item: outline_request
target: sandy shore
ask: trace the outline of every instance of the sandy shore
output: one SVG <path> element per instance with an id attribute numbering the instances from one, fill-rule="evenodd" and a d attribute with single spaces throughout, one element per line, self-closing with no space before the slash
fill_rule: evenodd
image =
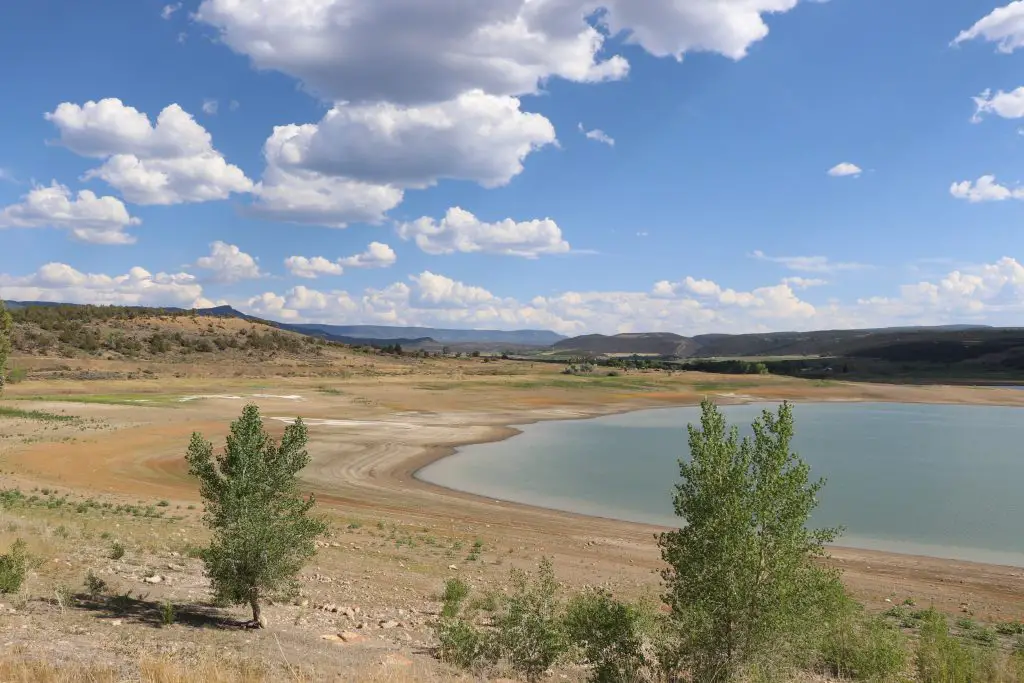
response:
<path id="1" fill-rule="evenodd" d="M 182 456 L 190 434 L 197 430 L 218 443 L 245 399 L 259 402 L 272 432 L 277 432 L 299 414 L 309 424 L 311 464 L 302 475 L 322 503 L 342 514 L 394 519 L 471 533 L 481 529 L 521 552 L 524 561 L 553 555 L 564 579 L 582 584 L 603 584 L 625 592 L 657 591 L 661 563 L 654 537 L 660 528 L 491 500 L 416 480 L 414 472 L 465 445 L 509 438 L 517 433 L 516 426 L 544 420 L 579 419 L 641 409 L 696 404 L 704 393 L 723 403 L 786 399 L 796 401 L 884 401 L 914 403 L 957 403 L 1024 406 L 1024 391 L 993 388 L 898 386 L 836 383 L 818 384 L 774 377 L 755 381 L 682 373 L 673 380 L 639 390 L 624 388 L 576 389 L 553 384 L 545 375 L 535 385 L 503 378 L 424 384 L 422 378 L 383 378 L 346 381 L 328 394 L 306 379 L 284 379 L 256 390 L 228 381 L 162 383 L 159 390 L 193 398 L 170 407 L 26 402 L 25 407 L 70 411 L 103 419 L 114 427 L 74 443 L 28 443 L 0 450 L 11 478 L 26 483 L 50 482 L 74 489 L 193 502 L 198 498 L 194 483 L 187 477 Z M 1024 618 L 1024 569 L 1020 568 L 847 548 L 834 548 L 833 561 L 844 570 L 848 586 L 871 607 L 879 609 L 912 596 L 918 604 L 934 604 L 954 613 L 966 608 L 980 618 Z M 139 392 L 139 387 L 123 382 L 93 391 Z M 33 386 L 32 394 L 52 393 Z"/>

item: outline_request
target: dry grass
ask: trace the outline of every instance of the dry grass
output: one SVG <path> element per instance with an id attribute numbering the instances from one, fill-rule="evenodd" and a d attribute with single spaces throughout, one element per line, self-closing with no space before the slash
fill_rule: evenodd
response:
<path id="1" fill-rule="evenodd" d="M 144 683 L 236 683 L 293 682 L 308 681 L 314 678 L 297 673 L 271 672 L 263 664 L 242 660 L 226 661 L 207 658 L 195 663 L 177 661 L 168 657 L 143 657 L 137 666 L 137 670 L 126 675 L 102 664 L 54 664 L 36 659 L 14 656 L 0 658 L 0 681 L 7 683 L 114 683 L 126 680 L 140 680 Z"/>
<path id="2" fill-rule="evenodd" d="M 294 670 L 270 670 L 262 664 L 244 660 L 218 660 L 206 658 L 194 663 L 180 661 L 167 657 L 142 657 L 135 671 L 124 672 L 99 664 L 55 664 L 14 654 L 0 658 L 0 680 L 4 683 L 116 683 L 127 680 L 137 680 L 143 683 L 282 683 L 301 683 L 325 679 L 313 673 Z M 379 664 L 346 674 L 347 679 L 370 683 L 451 683 L 468 680 L 464 676 L 448 675 L 400 658 L 386 659 Z"/>

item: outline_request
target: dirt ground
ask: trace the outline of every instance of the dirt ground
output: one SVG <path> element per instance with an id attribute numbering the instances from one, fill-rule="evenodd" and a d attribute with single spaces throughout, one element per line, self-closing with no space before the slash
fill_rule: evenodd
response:
<path id="1" fill-rule="evenodd" d="M 136 677 L 144 657 L 154 653 L 200 662 L 222 653 L 263 662 L 275 672 L 326 680 L 446 680 L 457 675 L 432 660 L 429 625 L 443 579 L 457 574 L 481 589 L 504 582 L 510 567 L 532 568 L 542 556 L 552 557 L 558 578 L 569 586 L 602 585 L 623 596 L 657 595 L 660 563 L 652 527 L 532 508 L 458 493 L 419 482 L 412 473 L 459 445 L 509 437 L 517 425 L 540 420 L 578 418 L 657 406 L 695 404 L 706 394 L 723 403 L 768 399 L 802 401 L 847 400 L 1024 405 L 1024 392 L 997 388 L 897 386 L 653 372 L 594 378 L 565 377 L 558 366 L 476 359 L 368 361 L 363 356 L 307 367 L 297 364 L 249 369 L 243 366 L 150 366 L 146 379 L 108 381 L 32 380 L 9 386 L 0 407 L 67 416 L 64 420 L 0 416 L 0 489 L 18 489 L 39 499 L 0 510 L 0 549 L 19 536 L 29 541 L 32 554 L 42 559 L 22 595 L 0 608 L 3 655 L 114 666 L 120 677 Z M 218 445 L 246 401 L 258 402 L 273 434 L 299 415 L 309 424 L 311 463 L 302 476 L 332 519 L 332 535 L 301 579 L 301 600 L 268 608 L 271 629 L 245 633 L 225 626 L 225 619 L 242 619 L 244 612 L 205 607 L 206 587 L 199 562 L 188 553 L 203 537 L 196 484 L 187 475 L 183 457 L 190 435 L 197 430 Z M 835 547 L 832 554 L 850 590 L 872 610 L 882 610 L 905 599 L 988 622 L 1024 618 L 1024 569 Z M 122 614 L 78 593 L 89 569 L 108 582 L 110 591 L 134 591 Z M 162 603 L 169 599 L 177 610 L 175 624 L 160 627 Z M 112 542 L 126 546 L 124 558 L 112 559 Z M 67 494 L 69 503 L 48 505 L 46 501 Z M 342 631 L 357 635 L 347 643 L 337 637 Z"/>

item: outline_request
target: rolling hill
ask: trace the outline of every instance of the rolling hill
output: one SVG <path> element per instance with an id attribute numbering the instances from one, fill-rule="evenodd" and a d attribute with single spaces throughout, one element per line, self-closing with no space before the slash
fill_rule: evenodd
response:
<path id="1" fill-rule="evenodd" d="M 268 324 L 280 329 L 352 345 L 369 345 L 374 346 L 398 344 L 419 349 L 439 350 L 445 345 L 463 345 L 469 351 L 480 346 L 482 350 L 501 346 L 522 350 L 547 347 L 567 337 L 545 330 L 515 330 L 511 331 L 358 325 L 342 325 L 287 323 L 267 320 L 246 314 L 230 306 L 224 305 L 215 307 L 195 310 L 198 316 L 221 317 L 231 317 Z M 75 304 L 41 301 L 3 301 L 8 309 L 13 311 L 33 307 L 79 306 Z M 177 314 L 190 313 L 188 309 L 173 307 L 165 307 L 157 309 L 151 308 L 145 310 L 159 310 Z"/>

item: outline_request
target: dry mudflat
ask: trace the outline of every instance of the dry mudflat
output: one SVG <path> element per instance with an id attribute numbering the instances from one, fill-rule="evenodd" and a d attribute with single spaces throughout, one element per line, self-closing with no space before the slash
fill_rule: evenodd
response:
<path id="1" fill-rule="evenodd" d="M 315 364 L 149 364 L 143 380 L 32 380 L 7 387 L 0 410 L 39 411 L 22 416 L 0 412 L 0 489 L 18 489 L 22 495 L 7 494 L 0 516 L 0 550 L 20 536 L 38 561 L 21 595 L 0 597 L 0 680 L 17 680 L 31 661 L 62 665 L 67 679 L 224 680 L 456 680 L 459 675 L 432 660 L 430 624 L 444 578 L 459 575 L 481 590 L 504 583 L 510 567 L 533 568 L 542 556 L 552 557 L 559 579 L 570 586 L 603 585 L 624 596 L 657 595 L 661 565 L 651 527 L 550 511 L 474 497 L 425 484 L 412 477 L 417 468 L 463 444 L 509 437 L 516 425 L 539 420 L 577 418 L 657 406 L 693 404 L 706 394 L 722 402 L 773 399 L 800 401 L 847 400 L 1024 405 L 1024 392 L 991 388 L 880 385 L 654 372 L 587 378 L 561 376 L 556 366 L 475 359 L 398 359 L 350 354 Z M 233 625 L 245 612 L 207 606 L 206 583 L 194 550 L 204 539 L 197 488 L 186 472 L 183 456 L 190 435 L 197 430 L 218 445 L 245 402 L 258 402 L 273 434 L 300 415 L 309 425 L 311 464 L 302 476 L 332 520 L 332 533 L 300 579 L 300 598 L 269 607 L 270 628 L 261 632 L 240 631 Z M 985 621 L 1024 619 L 1024 569 L 841 548 L 832 553 L 851 590 L 873 610 L 908 600 Z M 91 599 L 82 586 L 89 570 L 106 583 L 105 593 L 123 599 Z M 89 370 L 120 369 L 121 361 L 89 361 Z M 172 605 L 173 623 L 163 624 L 165 603 Z"/>

